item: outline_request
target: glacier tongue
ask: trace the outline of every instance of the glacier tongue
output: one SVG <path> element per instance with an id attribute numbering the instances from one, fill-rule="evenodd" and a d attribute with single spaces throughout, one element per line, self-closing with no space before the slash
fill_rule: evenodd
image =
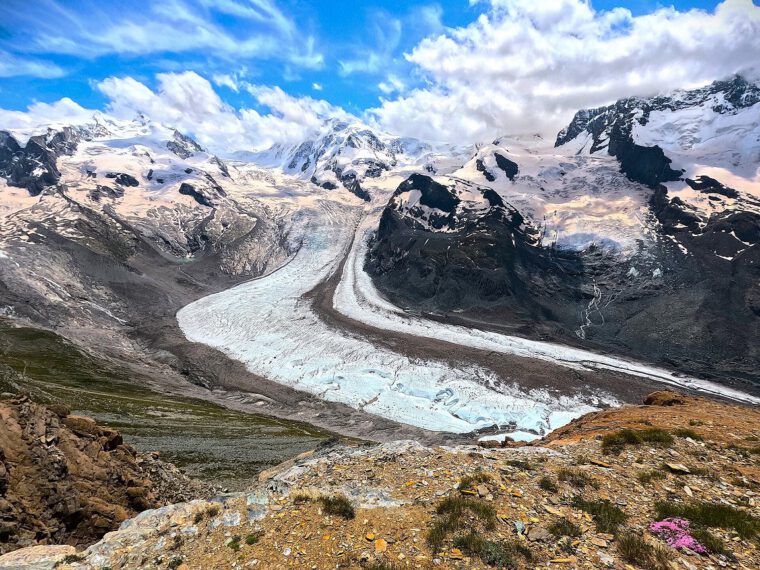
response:
<path id="1" fill-rule="evenodd" d="M 552 396 L 541 390 L 526 391 L 516 386 L 502 386 L 492 372 L 476 366 L 453 367 L 448 363 L 416 360 L 378 347 L 354 334 L 332 329 L 319 318 L 303 295 L 328 277 L 336 270 L 350 245 L 362 212 L 359 208 L 330 205 L 323 202 L 319 208 L 302 211 L 295 222 L 291 237 L 302 244 L 297 254 L 283 267 L 271 274 L 190 304 L 177 314 L 179 325 L 189 340 L 207 344 L 244 363 L 249 370 L 277 382 L 384 417 L 430 430 L 462 433 L 495 425 L 512 425 L 514 429 L 547 432 L 595 408 L 591 405 L 574 398 Z M 615 403 L 610 398 L 603 403 Z"/>

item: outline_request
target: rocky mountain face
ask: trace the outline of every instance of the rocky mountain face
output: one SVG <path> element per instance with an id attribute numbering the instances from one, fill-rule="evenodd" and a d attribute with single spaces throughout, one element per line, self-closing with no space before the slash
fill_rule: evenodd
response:
<path id="1" fill-rule="evenodd" d="M 469 161 L 440 181 L 446 187 L 462 179 L 476 184 L 510 204 L 524 224 L 527 241 L 514 233 L 513 219 L 498 221 L 493 208 L 472 210 L 465 223 L 451 225 L 439 210 L 430 211 L 434 223 L 426 223 L 424 206 L 400 208 L 400 197 L 419 181 L 413 176 L 400 186 L 385 210 L 366 266 L 379 288 L 397 304 L 472 324 L 599 345 L 682 368 L 692 373 L 737 378 L 757 383 L 757 340 L 760 336 L 759 287 L 760 189 L 755 172 L 760 156 L 760 87 L 737 77 L 699 89 L 650 98 L 629 98 L 605 108 L 580 111 L 550 149 L 537 141 L 504 138 L 479 148 Z"/>
<path id="2" fill-rule="evenodd" d="M 543 319 L 568 301 L 565 296 L 581 295 L 570 287 L 570 282 L 577 281 L 583 269 L 579 257 L 571 252 L 554 251 L 537 247 L 538 230 L 493 190 L 466 181 L 413 174 L 397 188 L 382 215 L 377 234 L 370 251 L 368 267 L 382 289 L 405 299 L 412 299 L 407 306 L 434 310 L 441 306 L 455 307 L 459 310 L 496 306 L 522 315 L 524 319 Z"/>
<path id="3" fill-rule="evenodd" d="M 213 489 L 188 478 L 173 466 L 162 462 L 154 454 L 138 454 L 135 449 L 123 442 L 120 434 L 115 430 L 98 425 L 89 418 L 72 415 L 62 406 L 45 407 L 34 403 L 25 397 L 0 400 L 0 536 L 0 553 L 35 544 L 66 544 L 86 546 L 140 511 L 209 495 Z"/>
<path id="4" fill-rule="evenodd" d="M 66 127 L 60 131 L 49 130 L 47 134 L 33 136 L 22 146 L 8 131 L 0 131 L 0 176 L 4 177 L 9 185 L 27 189 L 30 195 L 35 196 L 39 195 L 45 188 L 56 184 L 60 177 L 56 162 L 58 157 L 62 155 L 72 155 L 82 135 L 86 133 L 70 127 Z"/>
<path id="5" fill-rule="evenodd" d="M 376 130 L 362 123 L 332 119 L 327 121 L 313 138 L 294 145 L 277 144 L 265 151 L 251 155 L 250 159 L 261 166 L 278 168 L 287 173 L 326 189 L 333 190 L 342 187 L 363 200 L 370 201 L 370 196 L 363 183 L 395 169 L 412 166 L 422 168 L 435 169 L 435 162 L 441 150 L 418 140 L 391 136 Z"/>
<path id="6" fill-rule="evenodd" d="M 0 135 L 0 259 L 3 275 L 0 292 L 3 315 L 39 326 L 54 328 L 66 335 L 76 331 L 87 346 L 101 346 L 94 338 L 117 334 L 121 339 L 107 344 L 128 354 L 136 348 L 123 336 L 133 334 L 135 326 L 162 314 L 172 315 L 182 304 L 202 293 L 262 272 L 281 263 L 290 252 L 284 232 L 270 210 L 244 191 L 267 175 L 251 165 L 229 165 L 205 151 L 191 138 L 143 119 L 127 122 L 95 118 L 93 123 L 35 134 L 4 132 Z"/>
<path id="7" fill-rule="evenodd" d="M 480 446 L 427 447 L 408 440 L 376 446 L 327 447 L 306 453 L 262 475 L 249 492 L 146 511 L 87 549 L 23 549 L 0 558 L 0 565 L 31 564 L 63 570 L 150 568 L 302 567 L 315 569 L 404 567 L 433 568 L 516 568 L 555 567 L 683 569 L 754 568 L 760 564 L 758 503 L 760 479 L 756 458 L 759 412 L 665 391 L 648 396 L 646 406 L 627 406 L 584 416 L 548 438 L 530 445 L 484 441 Z"/>

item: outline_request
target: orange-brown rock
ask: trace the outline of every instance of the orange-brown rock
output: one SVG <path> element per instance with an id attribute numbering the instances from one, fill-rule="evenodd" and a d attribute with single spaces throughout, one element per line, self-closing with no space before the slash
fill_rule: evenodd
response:
<path id="1" fill-rule="evenodd" d="M 0 553 L 35 544 L 66 544 L 81 546 L 93 542 L 128 518 L 143 510 L 197 497 L 207 492 L 206 487 L 185 477 L 175 468 L 157 460 L 155 455 L 140 456 L 131 446 L 125 444 L 117 431 L 99 425 L 90 418 L 69 415 L 69 411 L 61 406 L 48 408 L 22 397 L 12 400 L 0 400 Z"/>
<path id="2" fill-rule="evenodd" d="M 670 391 L 657 391 L 649 394 L 644 400 L 644 405 L 661 406 L 666 406 L 683 405 L 685 401 L 684 397 L 677 393 Z"/>

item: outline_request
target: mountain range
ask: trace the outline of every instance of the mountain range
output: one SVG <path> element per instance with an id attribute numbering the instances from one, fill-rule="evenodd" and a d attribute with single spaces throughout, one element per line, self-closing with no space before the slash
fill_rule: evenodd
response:
<path id="1" fill-rule="evenodd" d="M 175 314 L 194 301 L 256 278 L 259 289 L 234 301 L 248 305 L 300 298 L 289 313 L 296 323 L 302 307 L 334 287 L 336 296 L 318 320 L 327 332 L 348 326 L 339 296 L 347 282 L 346 259 L 364 247 L 351 276 L 354 290 L 377 296 L 351 326 L 383 309 L 395 315 L 422 317 L 432 331 L 439 325 L 463 327 L 474 336 L 497 333 L 655 365 L 681 376 L 757 395 L 760 369 L 760 87 L 738 76 L 694 90 L 625 99 L 606 107 L 579 111 L 553 141 L 537 136 L 506 136 L 484 144 L 440 144 L 389 135 L 357 120 L 328 119 L 310 139 L 255 152 L 236 148 L 215 156 L 185 133 L 140 115 L 129 122 L 98 113 L 85 123 L 0 131 L 0 310 L 7 321 L 51 330 L 96 355 L 148 373 L 158 385 L 191 384 L 260 395 L 258 410 L 282 414 L 270 400 L 303 392 L 389 420 L 410 423 L 395 411 L 399 393 L 412 397 L 408 387 L 378 392 L 347 396 L 343 378 L 322 381 L 324 366 L 305 344 L 292 362 L 314 359 L 314 367 L 296 377 L 279 379 L 267 374 L 278 354 L 241 356 L 239 339 L 218 340 L 177 325 Z M 475 430 L 509 420 L 480 414 L 475 392 L 445 391 L 442 372 L 424 406 L 442 406 Z M 266 340 L 289 315 L 273 309 L 259 312 L 253 346 L 268 346 Z M 638 398 L 645 388 L 621 379 L 606 387 L 610 401 Z M 372 370 L 382 384 L 394 376 L 386 356 Z M 477 376 L 483 391 L 494 390 L 489 374 L 505 375 L 487 365 Z M 544 381 L 539 389 L 569 394 L 581 388 Z M 333 242 L 330 257 L 318 257 L 314 236 Z M 266 281 L 290 265 L 293 273 L 288 282 Z M 227 357 L 244 362 L 247 371 L 232 375 Z M 235 331 L 234 307 L 225 304 L 223 320 Z M 586 368 L 578 383 L 588 387 L 593 375 Z M 311 254 L 313 263 L 296 273 L 300 260 Z M 445 424 L 418 425 L 433 431 L 446 431 Z M 359 363 L 362 349 L 345 347 Z M 338 412 L 320 419 L 303 418 L 329 424 Z M 556 427 L 544 419 L 538 431 Z M 394 344 L 387 355 L 404 352 Z"/>

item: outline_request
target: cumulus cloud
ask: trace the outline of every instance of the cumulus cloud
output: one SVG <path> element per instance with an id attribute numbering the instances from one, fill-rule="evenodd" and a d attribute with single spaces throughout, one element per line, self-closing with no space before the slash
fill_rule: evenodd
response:
<path id="1" fill-rule="evenodd" d="M 28 135 L 44 133 L 49 127 L 53 128 L 81 124 L 91 120 L 94 113 L 93 110 L 84 108 L 69 98 L 63 98 L 51 104 L 38 102 L 29 105 L 26 111 L 20 111 L 0 109 L 0 124 L 4 130 L 14 131 Z"/>
<path id="2" fill-rule="evenodd" d="M 194 135 L 203 145 L 220 154 L 237 150 L 263 149 L 275 143 L 300 142 L 318 130 L 325 119 L 332 117 L 351 118 L 347 113 L 323 100 L 291 96 L 278 87 L 274 87 L 241 83 L 241 87 L 253 96 L 261 110 L 250 108 L 235 109 L 223 101 L 208 80 L 193 71 L 181 73 L 166 73 L 157 75 L 157 87 L 153 89 L 131 77 L 111 77 L 98 84 L 98 89 L 109 98 L 108 111 L 116 117 L 130 119 L 139 113 L 161 123 Z"/>
<path id="3" fill-rule="evenodd" d="M 276 143 L 296 143 L 307 139 L 319 131 L 327 119 L 338 118 L 349 121 L 357 118 L 342 109 L 331 104 L 324 100 L 307 97 L 295 97 L 288 94 L 278 87 L 248 85 L 247 89 L 255 98 L 259 104 L 269 110 L 265 115 L 253 109 L 242 110 L 241 115 L 246 128 L 256 133 L 257 147 L 264 148 Z"/>
<path id="4" fill-rule="evenodd" d="M 405 56 L 415 72 L 424 78 L 425 84 L 394 99 L 386 99 L 368 113 L 379 125 L 392 132 L 438 140 L 484 140 L 503 133 L 538 132 L 550 135 L 563 126 L 577 109 L 602 105 L 632 94 L 647 95 L 675 88 L 697 86 L 757 66 L 760 53 L 760 9 L 750 0 L 725 0 L 712 12 L 663 8 L 637 17 L 624 7 L 600 12 L 585 0 L 557 0 L 542 2 L 531 0 L 475 0 L 486 9 L 472 24 L 424 39 Z M 391 82 L 384 82 L 384 91 L 391 92 Z"/>

